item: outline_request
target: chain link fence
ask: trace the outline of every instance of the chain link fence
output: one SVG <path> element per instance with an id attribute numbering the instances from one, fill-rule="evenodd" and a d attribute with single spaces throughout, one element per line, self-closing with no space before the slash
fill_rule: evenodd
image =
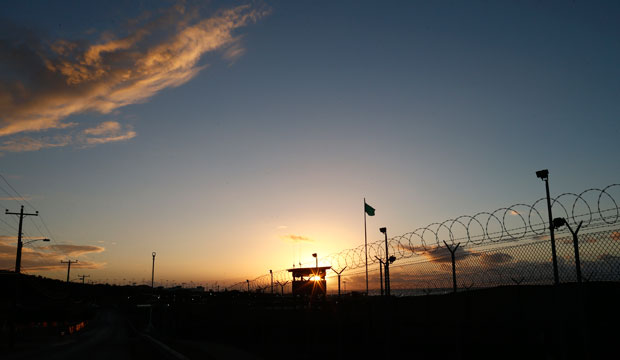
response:
<path id="1" fill-rule="evenodd" d="M 534 285 L 542 285 L 553 284 L 553 275 L 551 243 L 547 234 L 517 240 L 459 246 L 455 253 L 456 280 L 458 291 L 465 291 L 469 289 L 525 284 Z M 452 266 L 451 253 L 446 246 L 433 246 L 422 250 L 410 247 L 402 247 L 394 249 L 397 259 L 390 267 L 391 294 L 397 296 L 407 296 L 453 292 Z M 620 281 L 620 226 L 606 229 L 593 229 L 578 236 L 583 281 Z M 556 233 L 556 249 L 560 282 L 577 282 L 575 256 L 572 236 L 566 232 Z M 341 275 L 341 291 L 345 293 L 358 292 L 362 293 L 366 291 L 365 266 L 358 266 L 352 269 L 346 269 Z M 271 292 L 271 274 L 266 274 L 255 279 L 235 284 L 227 289 L 231 290 L 261 292 Z M 287 270 L 273 272 L 274 282 L 274 293 L 286 294 L 291 292 L 291 278 Z M 369 263 L 369 295 L 380 295 L 379 262 Z M 328 272 L 327 283 L 329 294 L 337 294 L 338 278 L 335 272 Z"/>

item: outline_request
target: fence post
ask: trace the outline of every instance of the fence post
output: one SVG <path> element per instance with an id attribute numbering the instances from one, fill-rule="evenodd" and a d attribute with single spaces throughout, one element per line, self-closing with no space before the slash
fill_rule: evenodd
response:
<path id="1" fill-rule="evenodd" d="M 583 221 L 581 221 L 574 232 L 569 223 L 567 221 L 566 224 L 573 237 L 574 252 L 576 269 L 577 281 L 580 285 L 582 282 L 582 278 L 580 261 L 579 250 L 578 237 L 578 233 L 583 223 Z"/>
<path id="2" fill-rule="evenodd" d="M 455 266 L 455 253 L 458 248 L 460 244 L 461 243 L 457 243 L 457 245 L 453 248 L 450 246 L 444 241 L 443 241 L 446 247 L 450 252 L 451 254 L 452 270 L 453 288 L 453 292 L 456 293 L 457 291 L 457 284 Z"/>

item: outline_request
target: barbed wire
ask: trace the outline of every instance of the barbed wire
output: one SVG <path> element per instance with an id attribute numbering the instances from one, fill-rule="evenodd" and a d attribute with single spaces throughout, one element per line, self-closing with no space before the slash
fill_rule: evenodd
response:
<path id="1" fill-rule="evenodd" d="M 547 213 L 546 198 L 541 198 L 530 205 L 519 203 L 490 212 L 480 212 L 474 215 L 464 215 L 438 223 L 434 223 L 388 239 L 388 251 L 398 258 L 410 258 L 444 246 L 443 241 L 451 245 L 461 242 L 461 247 L 476 246 L 528 239 L 535 239 L 546 235 L 549 227 Z M 617 199 L 620 201 L 620 184 L 612 184 L 602 189 L 592 188 L 579 193 L 564 193 L 551 199 L 553 217 L 564 217 L 567 221 L 576 225 L 583 220 L 582 229 L 594 229 L 620 223 L 620 210 Z M 364 246 L 360 246 L 323 257 L 320 262 L 339 268 L 347 267 L 353 269 L 364 266 L 366 260 Z M 375 257 L 385 258 L 385 242 L 380 240 L 368 244 L 368 264 L 378 263 Z"/>
<path id="2" fill-rule="evenodd" d="M 472 215 L 463 215 L 437 223 L 433 223 L 406 233 L 388 239 L 388 252 L 400 259 L 411 258 L 445 246 L 444 241 L 451 245 L 458 243 L 463 247 L 494 245 L 530 239 L 539 240 L 546 236 L 549 228 L 546 203 L 547 197 L 542 197 L 530 205 L 521 203 L 501 208 L 491 212 L 482 212 Z M 551 199 L 553 217 L 562 217 L 576 226 L 581 221 L 583 231 L 620 224 L 620 184 L 612 184 L 601 189 L 593 188 L 585 190 L 580 193 L 564 193 Z M 337 269 L 347 268 L 348 272 L 365 266 L 366 260 L 364 244 L 329 255 L 320 259 L 320 263 L 329 265 Z M 368 264 L 377 264 L 376 257 L 385 258 L 385 242 L 380 240 L 368 243 Z M 269 273 L 248 281 L 250 290 L 257 291 L 271 286 L 271 278 Z M 292 278 L 287 270 L 273 271 L 274 284 L 277 281 L 283 282 Z M 229 286 L 230 289 L 242 291 L 247 290 L 248 282 L 243 281 Z"/>

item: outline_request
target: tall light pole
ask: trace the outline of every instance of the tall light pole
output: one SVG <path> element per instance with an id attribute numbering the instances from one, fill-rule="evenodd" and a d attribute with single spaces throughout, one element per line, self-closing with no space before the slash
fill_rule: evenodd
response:
<path id="1" fill-rule="evenodd" d="M 374 257 L 379 261 L 380 269 L 380 295 L 383 296 L 384 294 L 383 277 L 383 273 L 384 263 L 382 259 L 376 256 Z"/>
<path id="2" fill-rule="evenodd" d="M 318 257 L 317 253 L 313 253 L 312 256 L 316 259 L 315 272 L 315 279 L 316 281 L 316 277 L 320 276 L 319 275 L 318 266 Z"/>
<path id="3" fill-rule="evenodd" d="M 19 216 L 18 239 L 17 251 L 16 258 L 15 273 L 19 274 L 21 266 L 21 254 L 23 245 L 22 240 L 22 232 L 23 218 L 26 216 L 38 216 L 38 210 L 34 213 L 24 213 L 24 206 L 22 205 L 19 213 L 10 212 L 7 208 L 4 213 L 10 215 L 15 215 Z"/>
<path id="4" fill-rule="evenodd" d="M 154 287 L 154 266 L 155 262 L 156 252 L 152 252 L 152 282 L 151 286 L 153 290 Z"/>
<path id="5" fill-rule="evenodd" d="M 378 230 L 385 235 L 385 248 L 386 252 L 385 269 L 385 292 L 386 296 L 390 296 L 390 291 L 389 270 L 389 263 L 390 263 L 389 259 L 390 259 L 388 250 L 387 233 L 387 227 L 383 227 Z"/>
<path id="6" fill-rule="evenodd" d="M 545 170 L 536 171 L 536 176 L 545 182 L 546 188 L 547 205 L 548 209 L 549 227 L 552 251 L 552 259 L 554 280 L 554 284 L 557 285 L 559 284 L 559 277 L 557 260 L 556 247 L 555 241 L 553 220 L 550 197 L 549 184 L 549 172 L 546 168 Z"/>
<path id="7" fill-rule="evenodd" d="M 272 295 L 274 291 L 273 290 L 273 273 L 271 269 L 268 271 L 270 272 L 271 280 L 271 293 Z"/>

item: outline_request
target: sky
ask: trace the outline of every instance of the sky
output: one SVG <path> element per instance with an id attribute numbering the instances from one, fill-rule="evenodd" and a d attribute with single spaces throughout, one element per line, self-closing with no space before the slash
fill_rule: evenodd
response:
<path id="1" fill-rule="evenodd" d="M 22 205 L 41 216 L 26 218 L 23 231 L 29 238 L 52 237 L 50 243 L 36 242 L 24 247 L 23 272 L 63 279 L 67 274 L 60 260 L 78 259 L 77 271 L 98 280 L 143 282 L 151 277 L 152 251 L 156 252 L 156 281 L 229 283 L 290 267 L 296 262 L 313 262 L 312 253 L 325 255 L 364 244 L 363 198 L 377 210 L 367 221 L 369 242 L 383 239 L 378 227 L 387 226 L 389 236 L 400 235 L 431 223 L 520 203 L 531 204 L 546 194 L 534 171 L 549 168 L 551 193 L 579 192 L 620 182 L 618 139 L 620 132 L 620 4 L 610 1 L 401 1 L 318 1 L 154 2 L 13 1 L 3 4 L 0 14 L 0 170 L 0 205 L 14 212 Z M 15 256 L 16 216 L 2 214 L 0 225 L 0 269 L 13 269 Z"/>

